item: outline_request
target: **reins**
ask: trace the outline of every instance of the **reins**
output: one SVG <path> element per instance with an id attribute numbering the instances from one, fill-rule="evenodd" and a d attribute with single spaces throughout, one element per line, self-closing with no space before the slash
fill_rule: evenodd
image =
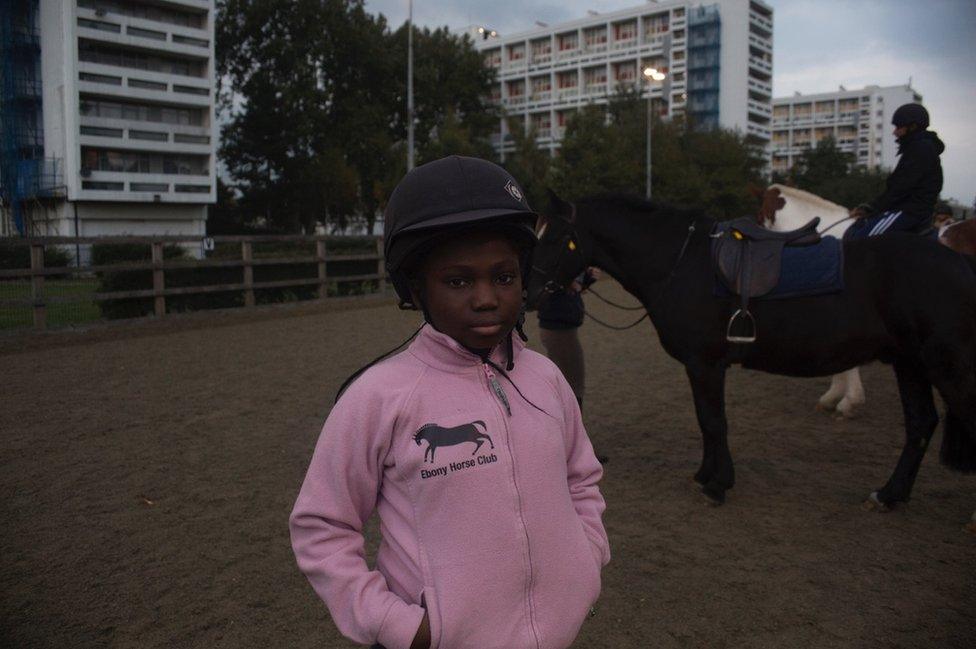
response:
<path id="1" fill-rule="evenodd" d="M 854 219 L 856 217 L 850 216 L 845 218 L 837 221 L 817 233 L 822 235 L 838 225 L 846 221 Z"/>
<path id="2" fill-rule="evenodd" d="M 617 304 L 601 296 L 591 289 L 589 289 L 597 298 L 612 306 L 624 310 L 634 310 L 645 309 L 645 313 L 640 318 L 628 325 L 620 326 L 612 325 L 602 321 L 594 316 L 584 308 L 584 314 L 592 320 L 600 325 L 610 329 L 620 331 L 629 329 L 634 327 L 645 319 L 649 317 L 649 313 L 643 305 L 634 307 L 629 307 Z M 675 275 L 688 247 L 692 236 L 697 229 L 694 221 L 689 225 L 687 233 L 677 258 L 671 269 L 669 274 L 657 295 L 652 302 L 655 307 L 665 293 Z"/>

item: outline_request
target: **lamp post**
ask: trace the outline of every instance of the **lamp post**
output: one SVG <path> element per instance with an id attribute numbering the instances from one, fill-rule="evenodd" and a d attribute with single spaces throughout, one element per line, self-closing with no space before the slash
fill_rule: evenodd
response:
<path id="1" fill-rule="evenodd" d="M 647 111 L 646 164 L 646 179 L 645 183 L 647 201 L 651 199 L 651 193 L 652 183 L 651 178 L 652 146 L 652 118 L 653 110 L 652 108 L 651 85 L 653 81 L 662 81 L 666 78 L 666 74 L 651 67 L 645 67 L 643 70 L 643 75 L 648 84 Z"/>
<path id="2" fill-rule="evenodd" d="M 409 0 L 407 25 L 408 29 L 408 50 L 407 93 L 407 170 L 408 172 L 414 168 L 414 108 L 413 85 L 413 56 L 412 33 L 413 29 L 412 20 L 412 11 L 413 1 Z"/>

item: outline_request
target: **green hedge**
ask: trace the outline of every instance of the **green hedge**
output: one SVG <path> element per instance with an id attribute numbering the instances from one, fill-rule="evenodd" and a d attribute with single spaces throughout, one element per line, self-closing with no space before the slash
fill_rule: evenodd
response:
<path id="1" fill-rule="evenodd" d="M 9 270 L 30 269 L 30 246 L 24 242 L 0 241 L 0 269 Z M 72 256 L 68 251 L 57 247 L 47 246 L 44 251 L 44 267 L 66 267 L 72 265 Z M 49 275 L 51 279 L 59 276 Z"/>

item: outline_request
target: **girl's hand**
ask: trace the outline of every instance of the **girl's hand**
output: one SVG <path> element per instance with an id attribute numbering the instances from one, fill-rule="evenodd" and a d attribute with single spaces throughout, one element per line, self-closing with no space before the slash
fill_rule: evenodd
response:
<path id="1" fill-rule="evenodd" d="M 425 612 L 424 616 L 415 636 L 410 646 L 410 649 L 429 649 L 431 642 L 429 618 L 427 613 Z"/>

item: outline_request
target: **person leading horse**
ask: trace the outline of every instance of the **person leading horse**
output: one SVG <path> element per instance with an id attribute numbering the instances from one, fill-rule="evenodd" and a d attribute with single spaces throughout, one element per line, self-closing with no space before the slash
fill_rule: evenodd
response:
<path id="1" fill-rule="evenodd" d="M 885 191 L 875 201 L 854 208 L 849 215 L 856 219 L 845 235 L 845 240 L 861 239 L 897 231 L 921 233 L 929 228 L 934 206 L 943 186 L 943 177 L 940 156 L 946 147 L 935 132 L 929 130 L 929 114 L 921 104 L 911 103 L 900 106 L 893 114 L 892 121 L 900 158 L 895 168 L 887 178 Z"/>

